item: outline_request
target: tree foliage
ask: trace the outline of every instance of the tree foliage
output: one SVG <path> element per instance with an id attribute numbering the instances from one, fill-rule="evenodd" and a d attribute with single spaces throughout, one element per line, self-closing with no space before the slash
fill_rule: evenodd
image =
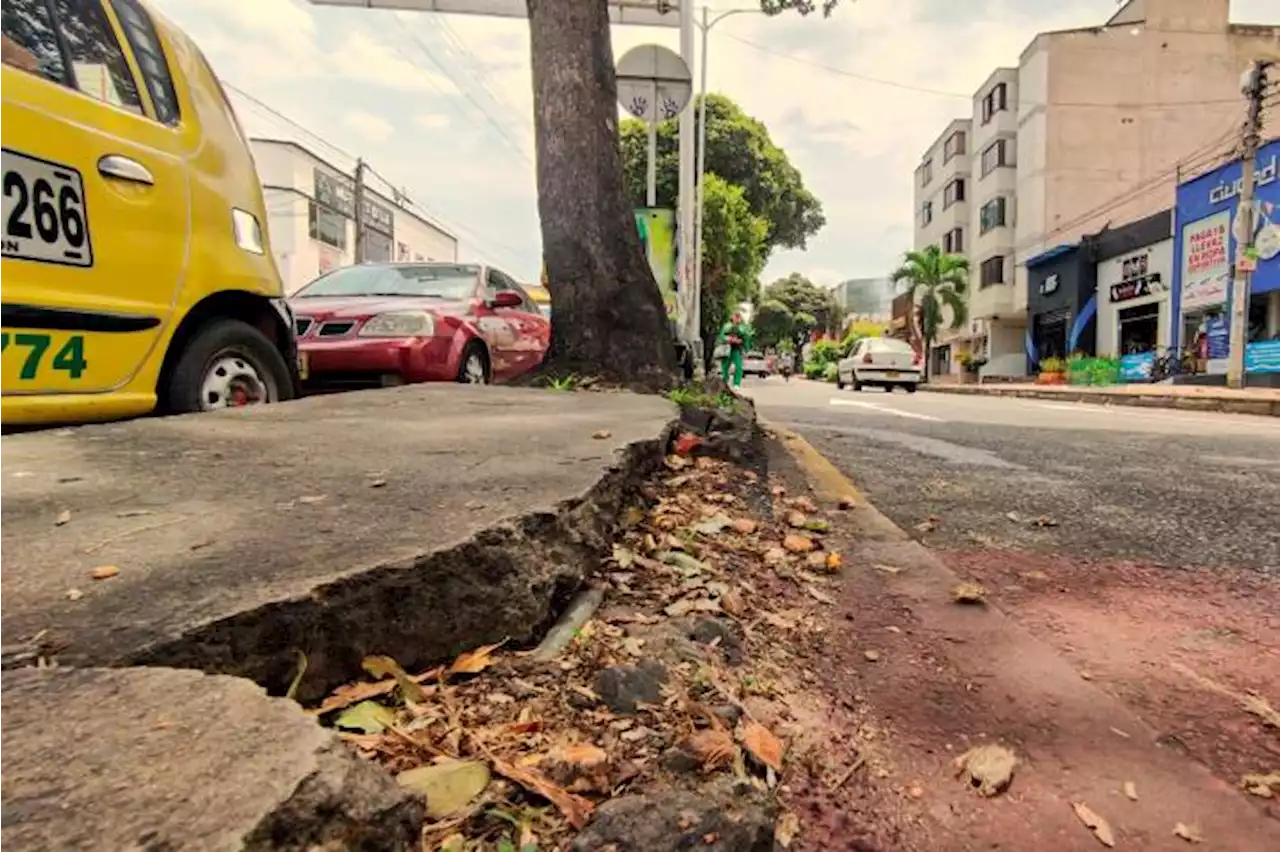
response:
<path id="1" fill-rule="evenodd" d="M 816 285 L 800 273 L 793 273 L 770 284 L 763 293 L 763 299 L 780 302 L 788 308 L 793 318 L 792 340 L 801 339 L 814 329 L 832 332 L 838 330 L 841 318 L 841 310 L 832 293 Z"/>
<path id="2" fill-rule="evenodd" d="M 791 344 L 795 316 L 785 303 L 767 298 L 757 304 L 753 318 L 757 344 L 763 348 L 778 348 L 785 342 Z"/>
<path id="3" fill-rule="evenodd" d="M 776 248 L 801 249 L 826 223 L 820 202 L 805 186 L 801 176 L 782 149 L 775 145 L 763 123 L 745 113 L 732 99 L 714 93 L 707 96 L 707 133 L 706 172 L 742 189 L 751 212 L 767 221 L 766 253 Z M 619 127 L 627 190 L 634 205 L 643 207 L 646 201 L 647 127 L 643 121 L 627 118 Z M 678 194 L 678 126 L 675 120 L 660 123 L 657 142 L 657 206 L 675 207 Z M 698 120 L 701 111 L 689 112 Z M 687 109 L 697 110 L 696 102 Z"/>
<path id="4" fill-rule="evenodd" d="M 765 263 L 765 243 L 768 226 L 763 218 L 752 213 L 742 187 L 730 184 L 716 175 L 707 174 L 704 185 L 704 244 L 702 260 L 701 325 L 700 333 L 704 344 L 704 359 L 709 363 L 718 331 L 736 304 L 753 300 L 758 292 L 758 276 Z"/>
<path id="5" fill-rule="evenodd" d="M 892 273 L 891 278 L 896 283 L 905 283 L 918 312 L 920 328 L 924 339 L 925 359 L 927 365 L 929 351 L 944 323 L 944 315 L 948 310 L 951 315 L 950 327 L 959 329 L 967 320 L 968 313 L 965 295 L 968 285 L 968 260 L 965 256 L 945 253 L 935 244 L 922 250 L 905 252 L 901 266 Z"/>

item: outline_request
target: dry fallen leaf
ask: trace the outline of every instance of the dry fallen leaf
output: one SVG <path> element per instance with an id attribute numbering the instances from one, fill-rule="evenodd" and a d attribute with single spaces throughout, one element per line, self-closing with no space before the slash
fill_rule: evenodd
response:
<path id="1" fill-rule="evenodd" d="M 105 580 L 117 576 L 120 572 L 120 567 L 113 565 L 104 565 L 93 568 L 90 573 L 91 578 L 95 580 Z"/>
<path id="2" fill-rule="evenodd" d="M 712 728 L 699 731 L 690 736 L 687 741 L 687 747 L 691 753 L 699 759 L 705 768 L 715 768 L 727 765 L 732 762 L 735 751 L 734 744 L 732 737 L 727 731 L 717 728 Z"/>
<path id="3" fill-rule="evenodd" d="M 71 520 L 72 514 L 70 510 L 62 510 L 55 520 L 55 526 L 63 526 Z"/>
<path id="4" fill-rule="evenodd" d="M 406 673 L 404 669 L 392 657 L 381 655 L 366 656 L 362 661 L 362 668 L 371 675 L 377 678 L 391 677 L 401 689 L 402 694 L 406 701 L 417 703 L 423 703 L 426 699 L 426 694 L 422 687 Z"/>
<path id="5" fill-rule="evenodd" d="M 763 765 L 780 773 L 782 769 L 782 762 L 785 749 L 782 743 L 775 735 L 762 725 L 756 722 L 749 722 L 741 729 L 740 736 L 743 745 L 752 756 Z"/>
<path id="6" fill-rule="evenodd" d="M 730 615 L 737 617 L 741 617 L 745 612 L 746 607 L 744 598 L 737 589 L 732 589 L 720 598 L 720 605 L 723 610 Z"/>
<path id="7" fill-rule="evenodd" d="M 828 554 L 818 551 L 810 552 L 806 557 L 805 564 L 807 568 L 815 570 L 821 570 L 825 571 L 826 567 Z"/>
<path id="8" fill-rule="evenodd" d="M 786 517 L 786 523 L 791 527 L 798 529 L 804 528 L 808 520 L 802 512 L 796 511 L 790 511 Z"/>
<path id="9" fill-rule="evenodd" d="M 775 824 L 774 837 L 775 842 L 784 849 L 789 848 L 799 832 L 800 827 L 799 818 L 794 812 L 787 810 Z"/>
<path id="10" fill-rule="evenodd" d="M 493 651 L 499 648 L 504 643 L 497 643 L 492 645 L 482 646 L 472 651 L 460 653 L 448 670 L 446 674 L 476 674 L 482 672 L 494 662 L 491 656 Z"/>
<path id="11" fill-rule="evenodd" d="M 439 820 L 461 811 L 486 789 L 490 779 L 489 766 L 483 761 L 449 761 L 419 767 L 402 772 L 395 778 L 401 786 L 426 797 L 427 816 L 432 819 Z"/>
<path id="12" fill-rule="evenodd" d="M 935 531 L 937 527 L 937 522 L 927 519 L 915 525 L 914 529 L 919 532 L 923 533 L 927 533 Z"/>
<path id="13" fill-rule="evenodd" d="M 794 553 L 807 553 L 815 549 L 816 546 L 813 540 L 807 536 L 793 533 L 785 536 L 782 543 L 783 548 L 787 551 Z"/>
<path id="14" fill-rule="evenodd" d="M 1086 805 L 1082 803 L 1073 803 L 1072 807 L 1076 815 L 1084 825 L 1091 829 L 1100 843 L 1107 847 L 1111 848 L 1115 846 L 1114 834 L 1108 822 L 1102 817 L 1093 811 Z"/>
<path id="15" fill-rule="evenodd" d="M 735 532 L 745 535 L 755 533 L 759 526 L 758 522 L 753 519 L 745 518 L 739 518 L 732 521 L 732 527 Z"/>
<path id="16" fill-rule="evenodd" d="M 73 602 L 83 599 L 83 592 L 77 588 L 71 588 L 66 591 L 66 599 Z"/>
<path id="17" fill-rule="evenodd" d="M 962 582 L 952 587 L 951 595 L 954 602 L 962 604 L 985 604 L 986 590 L 981 584 L 970 582 Z"/>
<path id="18" fill-rule="evenodd" d="M 535 771 L 509 763 L 497 758 L 492 758 L 493 769 L 500 775 L 543 797 L 555 805 L 574 828 L 580 830 L 585 826 L 594 809 L 593 804 L 585 798 L 572 794 L 554 784 L 539 773 Z"/>
<path id="19" fill-rule="evenodd" d="M 836 552 L 831 552 L 826 555 L 825 566 L 826 570 L 830 573 L 838 573 L 841 569 L 843 565 L 843 559 L 840 553 Z"/>
<path id="20" fill-rule="evenodd" d="M 1245 711 L 1258 717 L 1265 726 L 1280 729 L 1280 713 L 1263 697 L 1255 693 L 1248 693 L 1241 699 L 1241 705 Z"/>
<path id="21" fill-rule="evenodd" d="M 1133 801 L 1138 801 L 1138 795 L 1136 785 L 1133 781 L 1126 781 L 1123 785 L 1123 791 L 1127 798 Z"/>
<path id="22" fill-rule="evenodd" d="M 1263 798 L 1272 798 L 1280 795 L 1280 771 L 1266 774 L 1246 774 L 1241 779 L 1240 785 L 1247 793 Z"/>
<path id="23" fill-rule="evenodd" d="M 322 495 L 305 495 L 297 498 L 297 502 L 306 505 L 313 505 L 318 504 L 327 499 L 327 495 L 320 494 Z"/>
<path id="24" fill-rule="evenodd" d="M 1203 842 L 1203 838 L 1200 834 L 1198 826 L 1192 825 L 1188 825 L 1180 822 L 1175 824 L 1173 831 L 1174 835 L 1190 843 L 1198 843 Z"/>
<path id="25" fill-rule="evenodd" d="M 820 602 L 829 605 L 833 605 L 837 602 L 833 597 L 811 585 L 806 587 L 811 597 Z"/>
<path id="26" fill-rule="evenodd" d="M 608 754 L 603 749 L 588 743 L 575 743 L 562 748 L 553 756 L 560 762 L 585 770 L 593 770 L 608 763 Z"/>
<path id="27" fill-rule="evenodd" d="M 899 574 L 906 570 L 905 568 L 897 566 L 888 565 L 880 563 L 876 563 L 872 566 L 877 570 L 893 575 Z"/>
<path id="28" fill-rule="evenodd" d="M 791 506 L 803 512 L 814 513 L 820 509 L 815 502 L 810 498 L 806 496 L 799 496 L 788 501 Z"/>
<path id="29" fill-rule="evenodd" d="M 965 777 L 968 783 L 982 795 L 988 797 L 998 795 L 1010 785 L 1017 759 L 1013 752 L 1006 748 L 995 744 L 988 744 L 972 748 L 956 759 L 957 774 Z"/>
<path id="30" fill-rule="evenodd" d="M 368 734 L 380 733 L 393 725 L 396 719 L 394 711 L 372 700 L 365 700 L 346 709 L 339 714 L 334 721 L 334 726 L 338 728 Z"/>

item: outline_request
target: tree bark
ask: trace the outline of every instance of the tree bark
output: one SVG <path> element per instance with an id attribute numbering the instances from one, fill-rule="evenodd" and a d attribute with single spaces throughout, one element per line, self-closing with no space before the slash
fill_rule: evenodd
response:
<path id="1" fill-rule="evenodd" d="M 673 341 L 661 295 L 642 250 L 633 212 L 625 195 L 619 148 L 616 81 L 606 0 L 527 0 L 530 27 L 536 135 L 538 202 L 545 261 L 552 304 L 553 339 L 546 368 L 592 375 L 630 385 L 665 387 L 673 382 L 676 363 Z"/>

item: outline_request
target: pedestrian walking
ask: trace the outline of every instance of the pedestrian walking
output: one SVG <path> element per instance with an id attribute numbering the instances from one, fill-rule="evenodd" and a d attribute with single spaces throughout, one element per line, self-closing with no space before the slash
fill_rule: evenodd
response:
<path id="1" fill-rule="evenodd" d="M 744 354 L 754 338 L 753 329 L 744 321 L 740 312 L 735 311 L 730 320 L 721 329 L 718 341 L 728 347 L 728 353 L 721 363 L 721 371 L 722 379 L 727 385 L 730 381 L 730 372 L 731 366 L 733 371 L 732 387 L 738 388 L 742 385 Z"/>

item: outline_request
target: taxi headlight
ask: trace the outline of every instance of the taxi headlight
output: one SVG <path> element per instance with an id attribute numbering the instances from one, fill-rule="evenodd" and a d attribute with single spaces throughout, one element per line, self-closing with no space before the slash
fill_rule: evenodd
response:
<path id="1" fill-rule="evenodd" d="M 428 312 L 390 312 L 377 315 L 369 319 L 359 331 L 359 336 L 370 337 L 425 337 L 434 335 L 434 317 Z"/>

